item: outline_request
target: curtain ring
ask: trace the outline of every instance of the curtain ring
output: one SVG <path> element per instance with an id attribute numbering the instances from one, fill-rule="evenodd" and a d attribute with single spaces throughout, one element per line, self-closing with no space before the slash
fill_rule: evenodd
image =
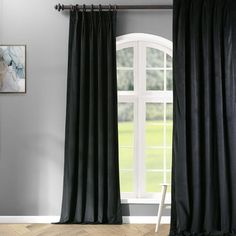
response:
<path id="1" fill-rule="evenodd" d="M 114 5 L 113 11 L 115 11 L 116 13 L 117 9 L 117 5 Z"/>
<path id="2" fill-rule="evenodd" d="M 95 5 L 91 4 L 91 12 L 95 11 L 94 10 L 94 6 Z"/>
<path id="3" fill-rule="evenodd" d="M 100 3 L 99 5 L 99 12 L 103 11 L 102 10 L 102 7 Z"/>
<path id="4" fill-rule="evenodd" d="M 79 10 L 79 5 L 77 3 L 75 6 L 75 10 Z"/>
<path id="5" fill-rule="evenodd" d="M 109 10 L 111 13 L 112 8 L 110 3 L 109 6 Z"/>
<path id="6" fill-rule="evenodd" d="M 87 5 L 83 4 L 83 11 L 86 12 L 86 6 Z"/>

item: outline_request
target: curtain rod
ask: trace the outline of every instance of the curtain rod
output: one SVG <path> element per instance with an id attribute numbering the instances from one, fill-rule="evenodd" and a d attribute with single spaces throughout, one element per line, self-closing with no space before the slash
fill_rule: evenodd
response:
<path id="1" fill-rule="evenodd" d="M 55 9 L 59 11 L 63 10 L 84 9 L 89 10 L 93 9 L 96 10 L 103 9 L 107 10 L 111 9 L 122 10 L 129 10 L 127 9 L 134 10 L 169 10 L 173 9 L 173 6 L 171 5 L 69 5 L 57 4 L 55 7 Z"/>

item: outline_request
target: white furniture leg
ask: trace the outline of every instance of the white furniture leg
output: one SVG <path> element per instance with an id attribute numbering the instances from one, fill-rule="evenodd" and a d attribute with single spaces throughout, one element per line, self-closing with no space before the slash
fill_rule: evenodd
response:
<path id="1" fill-rule="evenodd" d="M 157 218 L 157 222 L 155 232 L 158 232 L 161 220 L 163 207 L 165 202 L 165 198 L 167 189 L 167 184 L 162 184 L 162 192 L 161 201 L 159 206 Z"/>

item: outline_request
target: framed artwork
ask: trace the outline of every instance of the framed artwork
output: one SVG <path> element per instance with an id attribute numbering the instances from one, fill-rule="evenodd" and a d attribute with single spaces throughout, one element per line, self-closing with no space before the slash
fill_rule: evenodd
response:
<path id="1" fill-rule="evenodd" d="M 0 45 L 0 93 L 26 93 L 26 45 Z"/>

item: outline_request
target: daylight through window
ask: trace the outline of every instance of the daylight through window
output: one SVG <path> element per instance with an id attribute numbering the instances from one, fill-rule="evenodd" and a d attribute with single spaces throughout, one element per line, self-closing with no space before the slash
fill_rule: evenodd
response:
<path id="1" fill-rule="evenodd" d="M 119 149 L 120 178 L 122 198 L 158 198 L 161 188 L 161 183 L 170 183 L 171 176 L 172 142 L 172 136 L 173 118 L 172 114 L 173 106 L 173 101 L 172 60 L 172 43 L 165 39 L 154 35 L 138 34 L 131 34 L 123 36 L 117 38 L 117 79 L 118 93 Z M 170 193 L 170 186 L 168 190 Z"/>

